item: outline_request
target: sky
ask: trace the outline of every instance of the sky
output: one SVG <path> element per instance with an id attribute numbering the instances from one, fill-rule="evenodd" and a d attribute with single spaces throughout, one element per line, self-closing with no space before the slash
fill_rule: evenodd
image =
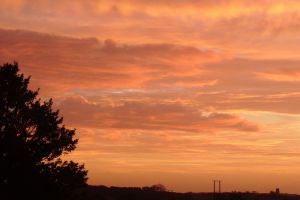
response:
<path id="1" fill-rule="evenodd" d="M 182 192 L 213 191 L 213 179 L 221 179 L 223 191 L 249 191 L 268 192 L 278 187 L 283 192 L 300 194 L 300 79 L 300 2 L 296 0 L 162 0 L 158 1 L 142 0 L 11 0 L 0 0 L 0 63 L 18 61 L 22 73 L 31 77 L 31 89 L 40 88 L 40 96 L 45 99 L 52 98 L 68 128 L 76 128 L 79 142 L 76 150 L 65 157 L 84 164 L 89 171 L 89 184 L 115 186 L 142 186 L 161 183 L 170 190 Z"/>

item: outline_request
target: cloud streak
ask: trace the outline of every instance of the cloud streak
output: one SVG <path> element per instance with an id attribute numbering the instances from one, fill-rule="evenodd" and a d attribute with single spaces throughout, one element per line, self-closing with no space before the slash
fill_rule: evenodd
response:
<path id="1" fill-rule="evenodd" d="M 249 122 L 233 115 L 222 113 L 213 113 L 205 114 L 195 108 L 174 103 L 164 104 L 165 103 L 135 102 L 126 102 L 119 105 L 115 105 L 111 106 L 102 104 L 98 105 L 87 100 L 80 96 L 78 97 L 71 97 L 62 101 L 59 106 L 66 117 L 67 122 L 77 126 L 103 128 L 129 129 L 150 130 L 172 130 L 194 132 L 205 133 L 214 132 L 220 130 L 233 130 L 251 132 L 259 131 L 259 127 L 257 124 Z"/>
<path id="2" fill-rule="evenodd" d="M 199 48 L 169 44 L 157 44 L 127 45 L 117 44 L 113 41 L 108 39 L 101 42 L 94 38 L 86 39 L 80 39 L 23 31 L 18 31 L 0 30 L 1 44 L 0 50 L 2 54 L 1 58 L 1 62 L 17 60 L 25 66 L 24 70 L 30 74 L 44 78 L 39 80 L 45 82 L 38 84 L 47 86 L 50 82 L 49 78 L 53 78 L 60 83 L 62 89 L 75 87 L 80 88 L 124 88 L 122 87 L 136 88 L 143 87 L 146 83 L 156 79 L 169 79 L 169 81 L 163 81 L 160 86 L 169 85 L 170 79 L 174 78 L 181 87 L 189 86 L 203 86 L 212 84 L 216 84 L 216 80 L 208 80 L 203 77 L 203 73 L 201 69 L 201 64 L 219 61 L 223 56 L 211 51 L 197 49 Z M 197 79 L 189 79 L 188 76 L 197 76 Z"/>
<path id="3" fill-rule="evenodd" d="M 109 1 L 95 0 L 87 2 L 82 0 L 74 2 L 66 0 L 59 2 L 44 0 L 33 3 L 27 0 L 16 0 L 14 1 L 3 1 L 0 7 L 1 14 L 0 19 L 0 25 L 14 29 L 18 28 L 81 37 L 94 36 L 101 40 L 109 35 L 112 39 L 129 43 L 139 44 L 143 41 L 149 43 L 174 43 L 182 45 L 213 48 L 237 54 L 242 57 L 253 58 L 271 58 L 275 56 L 282 59 L 297 58 L 299 38 L 299 2 L 294 0 L 288 1 L 250 1 L 222 0 L 212 3 L 208 1 L 162 1 L 154 4 L 148 1 L 135 1 L 131 0 L 119 1 Z"/>

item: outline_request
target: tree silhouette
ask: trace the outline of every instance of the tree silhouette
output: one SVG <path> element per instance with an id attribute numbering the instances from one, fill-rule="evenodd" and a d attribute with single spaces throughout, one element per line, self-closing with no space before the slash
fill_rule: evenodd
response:
<path id="1" fill-rule="evenodd" d="M 160 184 L 154 184 L 156 185 L 152 185 L 150 188 L 151 190 L 156 191 L 163 192 L 167 191 L 166 187 L 164 185 Z"/>
<path id="2" fill-rule="evenodd" d="M 63 118 L 59 116 L 59 111 L 53 111 L 52 104 L 52 99 L 44 101 L 37 97 L 39 91 L 33 91 L 28 88 L 30 77 L 24 79 L 24 75 L 19 73 L 18 63 L 0 65 L 0 195 L 0 199 L 13 199 L 21 194 L 24 198 L 35 199 L 53 199 L 66 198 L 65 194 L 76 187 L 86 185 L 87 173 L 84 166 L 74 162 L 62 161 L 59 156 L 75 149 L 78 140 L 73 138 L 75 134 L 75 130 L 68 129 L 62 124 Z"/>

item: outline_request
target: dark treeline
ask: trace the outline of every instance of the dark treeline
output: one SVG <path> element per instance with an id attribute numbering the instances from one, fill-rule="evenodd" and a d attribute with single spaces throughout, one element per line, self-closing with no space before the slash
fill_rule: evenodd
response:
<path id="1" fill-rule="evenodd" d="M 191 193 L 193 192 L 185 193 L 179 193 L 168 191 L 161 191 L 155 190 L 151 187 L 117 187 L 95 186 L 88 186 L 77 191 L 77 195 L 82 200 L 145 200 L 300 200 L 300 195 L 282 194 L 274 194 L 253 193 L 247 192 L 243 193 L 239 192 L 230 192 L 222 193 L 214 195 L 213 193 Z"/>

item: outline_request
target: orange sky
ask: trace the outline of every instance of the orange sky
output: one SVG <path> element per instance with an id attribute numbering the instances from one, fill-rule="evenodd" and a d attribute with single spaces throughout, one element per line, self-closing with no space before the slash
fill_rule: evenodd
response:
<path id="1" fill-rule="evenodd" d="M 18 61 L 24 74 L 32 76 L 32 88 L 41 88 L 40 94 L 45 98 L 53 97 L 69 128 L 77 128 L 79 143 L 77 150 L 67 157 L 86 164 L 89 174 L 89 183 L 122 186 L 140 186 L 162 183 L 170 190 L 181 191 L 212 191 L 212 179 L 223 179 L 223 189 L 227 191 L 235 190 L 268 192 L 278 187 L 284 192 L 300 193 L 300 86 L 300 2 L 291 0 L 215 0 L 162 0 L 158 1 L 142 0 L 92 0 L 88 1 L 82 0 L 0 0 L 0 63 Z"/>

